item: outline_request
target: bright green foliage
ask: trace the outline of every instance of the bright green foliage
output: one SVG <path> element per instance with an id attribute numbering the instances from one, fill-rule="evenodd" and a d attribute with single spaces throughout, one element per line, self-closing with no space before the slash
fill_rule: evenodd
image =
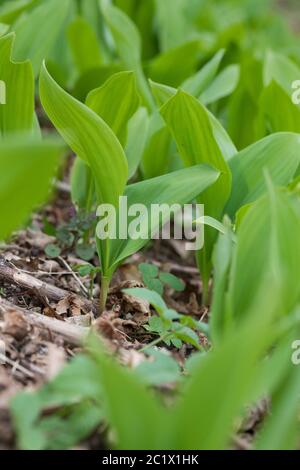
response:
<path id="1" fill-rule="evenodd" d="M 244 217 L 239 228 L 237 245 L 234 253 L 230 281 L 230 307 L 233 315 L 238 317 L 254 310 L 266 316 L 270 313 L 277 316 L 287 314 L 294 308 L 299 300 L 300 290 L 298 280 L 300 265 L 300 222 L 299 217 L 288 195 L 276 189 L 269 182 L 268 194 L 256 203 L 252 205 Z M 266 292 L 272 293 L 266 299 Z"/>
<path id="2" fill-rule="evenodd" d="M 236 212 L 241 206 L 252 202 L 256 200 L 266 192 L 265 169 L 269 172 L 273 182 L 277 185 L 287 185 L 293 178 L 296 172 L 300 162 L 300 138 L 299 134 L 285 133 L 277 133 L 259 141 L 243 150 L 231 158 L 228 163 L 231 170 L 233 179 L 231 196 L 226 207 L 226 212 L 233 217 Z"/>
<path id="3" fill-rule="evenodd" d="M 37 0 L 15 0 L 7 2 L 2 2 L 0 8 L 0 22 L 9 24 L 13 22 L 19 15 L 25 11 L 30 9 L 36 2 L 37 4 Z"/>
<path id="4" fill-rule="evenodd" d="M 14 63 L 11 58 L 13 45 L 15 37 L 13 33 L 0 38 L 0 75 L 1 79 L 5 84 L 5 98 L 6 104 L 0 106 L 0 129 L 2 136 L 6 135 L 13 132 L 23 132 L 30 131 L 33 125 L 34 107 L 34 81 L 32 67 L 29 61 L 21 63 Z"/>
<path id="5" fill-rule="evenodd" d="M 97 203 L 110 203 L 117 207 L 118 203 L 118 197 L 123 193 L 127 179 L 127 164 L 125 155 L 121 145 L 112 131 L 108 126 L 97 114 L 81 103 L 69 95 L 56 84 L 47 71 L 44 65 L 40 77 L 40 90 L 41 100 L 46 111 L 61 134 L 73 151 L 92 168 L 94 176 L 97 198 Z M 101 159 L 98 158 L 100 153 Z"/>
<path id="6" fill-rule="evenodd" d="M 147 349 L 155 343 L 156 344 L 162 341 L 169 346 L 172 345 L 177 348 L 181 348 L 183 342 L 193 345 L 197 349 L 201 349 L 199 342 L 199 338 L 194 330 L 201 330 L 201 325 L 195 321 L 192 317 L 182 315 L 172 309 L 169 309 L 160 295 L 157 291 L 153 291 L 143 288 L 132 288 L 128 289 L 125 289 L 124 292 L 135 297 L 148 301 L 155 309 L 158 313 L 160 317 L 151 317 L 149 320 L 149 324 L 143 327 L 148 331 L 160 337 L 143 349 Z"/>
<path id="7" fill-rule="evenodd" d="M 45 247 L 45 256 L 62 260 L 67 252 L 89 263 L 72 267 L 84 294 L 93 300 L 96 279 L 101 281 L 100 310 L 104 310 L 111 277 L 125 259 L 145 247 L 170 217 L 170 205 L 203 202 L 205 214 L 193 223 L 204 225 L 205 247 L 195 254 L 201 276 L 198 293 L 205 307 L 194 316 L 195 285 L 185 273 L 186 285 L 170 272 L 161 272 L 155 265 L 142 263 L 139 267 L 146 288 L 133 288 L 124 292 L 151 305 L 149 316 L 133 333 L 134 351 L 126 366 L 107 356 L 96 338 L 89 338 L 83 353 L 69 362 L 55 379 L 34 391 L 19 394 L 13 399 L 11 410 L 17 437 L 17 446 L 22 449 L 70 449 L 100 430 L 102 444 L 109 449 L 230 449 L 248 407 L 267 396 L 270 400 L 270 413 L 263 418 L 251 444 L 258 449 L 293 449 L 299 446 L 299 371 L 291 360 L 300 325 L 300 160 L 300 64 L 299 41 L 284 18 L 288 6 L 297 18 L 297 2 L 284 2 L 284 9 L 277 14 L 278 2 L 267 0 L 0 0 L 0 200 L 1 214 L 0 239 L 5 239 L 28 222 L 33 211 L 47 198 L 64 148 L 60 140 L 42 136 L 59 132 L 76 157 L 71 172 L 71 194 L 78 213 L 58 227 L 43 219 L 44 231 L 57 239 Z M 117 217 L 117 227 L 126 230 L 125 237 L 101 240 L 94 236 L 96 224 L 105 224 L 105 217 L 95 219 L 96 206 L 111 203 Z M 137 219 L 118 204 L 120 196 L 128 196 L 127 205 L 143 204 L 148 211 Z M 134 317 L 135 305 L 120 293 L 120 321 Z M 160 221 L 150 223 L 148 215 L 153 204 L 164 204 Z M 133 239 L 126 233 L 132 221 L 141 238 Z M 40 94 L 34 87 L 39 74 Z M 94 263 L 96 250 L 101 263 Z"/>
<path id="8" fill-rule="evenodd" d="M 139 269 L 142 275 L 143 282 L 148 289 L 156 291 L 158 294 L 163 295 L 164 285 L 168 286 L 179 292 L 183 291 L 185 288 L 185 283 L 180 279 L 171 273 L 164 272 L 160 272 L 157 266 L 150 264 L 146 263 L 142 263 L 139 265 Z"/>
<path id="9" fill-rule="evenodd" d="M 138 108 L 140 100 L 137 92 L 135 76 L 133 72 L 122 72 L 114 75 L 101 87 L 90 92 L 86 101 L 86 105 L 90 108 L 104 120 L 114 132 L 118 138 L 120 142 L 124 145 L 126 141 L 127 125 L 128 122 Z M 126 90 L 126 93 L 124 97 L 124 90 Z M 120 105 L 122 102 L 122 108 Z"/>
<path id="10" fill-rule="evenodd" d="M 145 77 L 143 71 L 141 61 L 141 41 L 139 33 L 134 23 L 119 9 L 109 4 L 108 2 L 102 1 L 102 12 L 114 39 L 117 52 L 127 69 L 133 70 L 136 72 L 139 90 L 147 107 L 153 108 L 153 100 Z"/>
<path id="11" fill-rule="evenodd" d="M 93 111 L 83 104 L 76 100 L 59 87 L 49 74 L 44 66 L 41 73 L 40 82 L 40 93 L 43 106 L 58 130 L 75 153 L 90 167 L 95 184 L 97 204 L 112 204 L 117 210 L 119 197 L 123 194 L 128 197 L 128 207 L 141 201 L 149 210 L 152 204 L 183 204 L 191 201 L 218 179 L 219 173 L 215 170 L 207 166 L 200 165 L 178 171 L 177 175 L 170 174 L 128 186 L 125 191 L 125 186 L 128 176 L 128 169 L 125 154 L 122 147 L 114 133 L 102 119 Z M 151 225 L 151 220 L 141 224 L 140 233 L 142 237 L 136 240 L 128 237 L 124 239 L 101 240 L 97 239 L 99 257 L 101 262 L 102 278 L 107 286 L 114 271 L 123 260 L 143 247 L 147 242 L 160 229 L 159 225 Z M 162 215 L 161 224 L 165 223 L 169 217 L 168 207 Z M 125 213 L 126 223 L 130 222 Z M 104 293 L 107 288 L 102 286 Z"/>
<path id="12" fill-rule="evenodd" d="M 16 36 L 16 42 L 14 50 L 14 57 L 18 60 L 31 59 L 35 75 L 37 75 L 43 60 L 49 53 L 54 45 L 56 40 L 65 21 L 70 7 L 70 0 L 47 0 L 31 12 L 28 17 L 20 19 L 15 28 Z"/>
<path id="13" fill-rule="evenodd" d="M 218 144 L 214 136 L 213 129 L 207 113 L 205 109 L 198 100 L 180 90 L 178 93 L 165 104 L 161 110 L 161 113 L 167 124 L 177 144 L 178 150 L 186 166 L 193 165 L 197 163 L 207 163 L 220 171 L 221 173 L 220 177 L 216 183 L 205 191 L 199 200 L 205 207 L 206 214 L 217 219 L 221 217 L 222 213 L 231 191 L 231 173 Z M 215 233 L 209 228 L 205 230 L 205 246 L 200 252 L 198 258 L 204 283 L 204 292 L 207 296 L 207 286 L 210 273 L 211 252 L 213 243 L 215 238 Z"/>
<path id="14" fill-rule="evenodd" d="M 102 55 L 99 45 L 96 33 L 86 19 L 79 16 L 72 21 L 69 25 L 67 33 L 68 35 L 68 39 L 74 62 L 75 62 L 78 72 L 83 73 L 88 70 L 94 68 L 101 66 L 103 62 Z"/>
<path id="15" fill-rule="evenodd" d="M 58 163 L 58 158 L 62 151 L 62 144 L 54 141 L 36 141 L 31 139 L 18 137 L 18 139 L 9 140 L 0 144 L 0 198 L 1 216 L 0 239 L 4 239 L 11 234 L 12 231 L 20 227 L 21 224 L 25 222 L 31 211 L 44 201 L 47 197 L 51 181 L 56 171 Z"/>

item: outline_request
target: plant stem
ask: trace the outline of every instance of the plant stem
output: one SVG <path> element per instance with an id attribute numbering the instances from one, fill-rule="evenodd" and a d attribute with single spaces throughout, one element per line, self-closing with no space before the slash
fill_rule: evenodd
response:
<path id="1" fill-rule="evenodd" d="M 171 337 L 171 332 L 170 334 L 169 332 L 165 334 L 160 336 L 159 337 L 148 344 L 141 349 L 140 348 L 139 352 L 143 352 L 149 348 L 153 347 L 154 346 L 162 341 L 166 340 L 170 335 Z"/>
<path id="2" fill-rule="evenodd" d="M 100 296 L 100 315 L 105 310 L 108 293 L 110 283 L 111 279 L 110 277 L 103 276 L 101 277 Z"/>
<path id="3" fill-rule="evenodd" d="M 203 275 L 202 278 L 202 306 L 206 306 L 208 304 L 209 298 L 209 277 L 208 279 L 206 275 Z"/>

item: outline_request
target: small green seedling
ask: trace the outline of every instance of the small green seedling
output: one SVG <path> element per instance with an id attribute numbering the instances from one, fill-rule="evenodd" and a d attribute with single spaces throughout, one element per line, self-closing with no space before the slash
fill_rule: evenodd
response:
<path id="1" fill-rule="evenodd" d="M 179 349 L 183 343 L 191 344 L 193 346 L 197 349 L 202 349 L 197 332 L 202 330 L 201 323 L 197 322 L 190 316 L 180 314 L 173 309 L 169 309 L 160 295 L 156 291 L 152 291 L 144 288 L 131 288 L 123 290 L 128 294 L 148 301 L 154 308 L 158 314 L 158 316 L 152 316 L 144 327 L 148 331 L 158 336 L 156 339 L 146 346 L 143 350 L 147 349 L 151 346 L 163 342 L 168 346 L 173 346 Z"/>
<path id="2" fill-rule="evenodd" d="M 90 241 L 89 235 L 95 228 L 95 216 L 92 214 L 86 214 L 82 211 L 80 211 L 67 223 L 65 223 L 56 228 L 47 221 L 44 221 L 44 232 L 56 238 L 56 242 L 49 244 L 45 247 L 45 254 L 51 258 L 55 258 L 59 256 L 64 252 L 74 250 L 77 256 L 84 261 L 90 261 L 94 258 L 96 251 L 96 245 Z"/>
<path id="3" fill-rule="evenodd" d="M 184 291 L 185 287 L 185 283 L 180 279 L 173 274 L 164 272 L 160 272 L 158 267 L 152 264 L 146 263 L 139 264 L 139 269 L 142 275 L 143 282 L 147 288 L 156 292 L 160 295 L 162 295 L 164 290 L 164 285 L 168 286 L 178 292 Z"/>
<path id="4" fill-rule="evenodd" d="M 98 267 L 96 267 L 88 263 L 88 264 L 74 266 L 74 268 L 82 278 L 83 277 L 89 276 L 89 297 L 90 299 L 94 296 L 93 295 L 94 282 L 97 275 L 102 270 Z"/>

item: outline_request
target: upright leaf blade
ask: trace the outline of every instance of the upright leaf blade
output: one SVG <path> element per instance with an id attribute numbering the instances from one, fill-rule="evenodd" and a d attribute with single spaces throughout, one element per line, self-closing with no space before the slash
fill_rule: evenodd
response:
<path id="1" fill-rule="evenodd" d="M 78 16 L 70 23 L 67 30 L 68 42 L 69 42 L 74 61 L 79 72 L 82 73 L 90 69 L 102 66 L 103 60 L 99 42 L 96 33 L 88 22 L 84 17 Z"/>
<path id="2" fill-rule="evenodd" d="M 231 185 L 231 177 L 229 168 L 223 157 L 214 137 L 212 128 L 206 110 L 196 99 L 182 91 L 178 91 L 178 93 L 165 104 L 161 109 L 161 113 L 177 144 L 179 152 L 186 166 L 190 166 L 199 163 L 206 163 L 221 171 L 221 175 L 217 182 L 202 195 L 202 200 L 205 205 L 206 213 L 216 218 L 220 216 L 230 193 Z"/>
<path id="3" fill-rule="evenodd" d="M 62 144 L 55 141 L 40 141 L 18 136 L 18 138 L 10 139 L 0 143 L 0 209 L 1 216 L 0 233 L 0 239 L 4 239 L 11 234 L 12 231 L 20 227 L 21 224 L 25 222 L 31 211 L 45 200 L 50 187 L 51 179 L 54 175 L 57 168 L 58 158 L 62 152 Z"/>
<path id="4" fill-rule="evenodd" d="M 29 16 L 18 23 L 15 29 L 16 35 L 16 42 L 14 50 L 14 57 L 18 60 L 24 60 L 29 58 L 32 62 L 35 75 L 37 75 L 43 60 L 48 57 L 49 52 L 51 51 L 67 17 L 70 6 L 70 0 L 48 0 L 30 12 Z"/>
<path id="5" fill-rule="evenodd" d="M 234 254 L 230 278 L 230 287 L 229 292 L 231 309 L 235 317 L 239 318 L 253 310 L 258 311 L 262 315 L 267 315 L 269 311 L 274 315 L 288 314 L 299 300 L 300 288 L 297 280 L 300 274 L 300 220 L 288 195 L 281 191 L 275 189 L 269 184 L 268 194 L 251 206 L 243 218 L 238 231 L 237 246 Z M 266 292 L 273 293 L 266 298 Z"/>
<path id="6" fill-rule="evenodd" d="M 236 212 L 240 207 L 256 200 L 266 192 L 266 184 L 264 170 L 267 169 L 275 184 L 280 185 L 286 185 L 293 179 L 300 162 L 300 135 L 291 133 L 276 133 L 261 140 L 253 144 L 232 157 L 229 161 L 229 165 L 232 173 L 233 179 L 232 192 L 226 207 L 226 211 L 230 216 L 234 216 Z"/>
<path id="7" fill-rule="evenodd" d="M 26 132 L 32 129 L 34 121 L 34 79 L 32 69 L 30 62 L 16 63 L 12 61 L 11 56 L 12 49 L 15 37 L 13 33 L 0 38 L 0 76 L 5 85 L 5 104 L 0 105 L 0 131 L 3 136 L 13 132 Z"/>
<path id="8" fill-rule="evenodd" d="M 115 74 L 108 79 L 101 87 L 90 92 L 85 103 L 107 123 L 114 132 L 122 144 L 124 145 L 126 141 L 127 131 L 127 125 L 129 120 L 135 112 L 137 110 L 140 100 L 136 87 L 136 81 L 134 73 L 125 71 Z"/>
<path id="9" fill-rule="evenodd" d="M 152 96 L 149 89 L 148 84 L 144 75 L 141 63 L 141 40 L 139 32 L 136 26 L 128 16 L 120 9 L 106 2 L 102 2 L 102 12 L 106 22 L 109 27 L 114 39 L 117 50 L 120 57 L 124 63 L 127 69 L 132 70 L 136 72 L 138 86 L 146 106 L 153 109 L 154 105 Z"/>
<path id="10" fill-rule="evenodd" d="M 81 158 L 91 167 L 95 181 L 97 197 L 98 203 L 109 203 L 118 206 L 118 198 L 123 193 L 127 179 L 128 171 L 127 163 L 125 155 L 121 145 L 112 131 L 108 126 L 99 116 L 86 106 L 75 99 L 63 90 L 52 78 L 44 65 L 41 72 L 40 81 L 40 94 L 42 103 L 44 108 L 57 129 L 74 152 Z"/>
<path id="11" fill-rule="evenodd" d="M 158 231 L 159 227 L 169 219 L 169 209 L 172 204 L 181 204 L 189 203 L 208 187 L 216 182 L 219 176 L 219 172 L 205 165 L 196 165 L 196 166 L 151 179 L 142 182 L 127 186 L 125 193 L 127 198 L 128 207 L 141 203 L 147 208 L 147 213 L 141 223 L 140 237 L 138 239 L 116 240 L 111 241 L 111 257 L 110 265 L 115 267 L 125 258 L 142 248 L 152 236 Z M 148 218 L 151 213 L 151 207 L 155 204 L 161 204 L 163 209 L 161 220 L 156 220 L 151 224 Z M 133 217 L 129 217 L 128 226 Z"/>

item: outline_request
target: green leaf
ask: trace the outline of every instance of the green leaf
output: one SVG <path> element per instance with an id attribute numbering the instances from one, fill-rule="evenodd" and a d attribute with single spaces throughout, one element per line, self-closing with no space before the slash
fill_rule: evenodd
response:
<path id="1" fill-rule="evenodd" d="M 1 4 L 0 11 L 0 20 L 1 22 L 11 24 L 19 15 L 25 11 L 30 9 L 37 1 L 38 0 L 10 0 L 9 2 L 5 1 L 2 6 Z"/>
<path id="2" fill-rule="evenodd" d="M 148 325 L 144 325 L 144 329 L 152 333 L 158 333 L 159 335 L 163 334 L 166 330 L 166 328 L 163 321 L 161 317 L 155 316 L 151 316 L 148 321 Z"/>
<path id="3" fill-rule="evenodd" d="M 170 273 L 161 272 L 159 276 L 159 279 L 164 283 L 168 285 L 173 289 L 176 291 L 181 292 L 183 292 L 185 289 L 185 284 L 181 279 L 174 275 Z"/>
<path id="4" fill-rule="evenodd" d="M 73 96 L 83 102 L 85 101 L 87 96 L 89 92 L 105 83 L 105 82 L 110 76 L 125 69 L 120 63 L 114 63 L 110 64 L 103 65 L 99 67 L 88 70 L 84 72 L 77 78 L 73 87 Z"/>
<path id="5" fill-rule="evenodd" d="M 40 434 L 45 435 L 47 439 L 47 443 L 44 447 L 48 450 L 63 450 L 71 448 L 83 440 L 96 431 L 104 417 L 101 408 L 90 401 L 88 401 L 75 405 L 71 410 L 67 410 L 67 416 L 63 417 L 56 415 L 43 418 L 38 427 Z"/>
<path id="6" fill-rule="evenodd" d="M 15 428 L 17 432 L 17 440 L 19 448 L 25 450 L 40 450 L 44 448 L 46 444 L 46 439 L 39 429 L 35 428 L 35 424 L 41 409 L 41 401 L 39 396 L 35 394 L 31 394 L 28 392 L 22 392 L 15 396 L 11 405 L 11 411 Z"/>
<path id="7" fill-rule="evenodd" d="M 162 317 L 164 312 L 164 311 L 168 309 L 164 301 L 160 295 L 156 292 L 143 288 L 130 288 L 128 289 L 124 289 L 125 293 L 134 297 L 140 298 L 149 302 Z"/>
<path id="8" fill-rule="evenodd" d="M 256 378 L 259 360 L 270 342 L 269 336 L 270 324 L 264 317 L 255 314 L 247 324 L 237 330 L 233 329 L 230 334 L 221 345 L 208 354 L 196 356 L 198 364 L 194 363 L 191 371 L 192 376 L 182 393 L 176 408 L 173 412 L 173 423 L 170 423 L 170 431 L 172 435 L 172 441 L 173 448 L 190 450 L 194 449 L 217 450 L 228 448 L 228 443 L 233 429 L 234 421 L 251 395 L 251 391 Z"/>
<path id="9" fill-rule="evenodd" d="M 158 267 L 156 265 L 147 263 L 140 263 L 138 267 L 143 276 L 152 277 L 157 277 L 159 273 Z"/>
<path id="10" fill-rule="evenodd" d="M 203 104 L 207 105 L 215 102 L 231 94 L 235 90 L 239 80 L 240 69 L 238 65 L 231 65 L 226 67 L 205 90 L 200 96 L 200 100 Z"/>
<path id="11" fill-rule="evenodd" d="M 147 288 L 156 292 L 160 295 L 163 295 L 163 292 L 164 290 L 162 282 L 158 279 L 150 277 L 149 278 L 146 274 L 144 277 L 143 275 L 143 281 Z"/>
<path id="12" fill-rule="evenodd" d="M 223 234 L 227 233 L 226 232 L 226 226 L 217 220 L 209 216 L 201 216 L 201 217 L 195 220 L 194 223 L 197 224 L 201 224 L 206 225 L 213 228 Z"/>
<path id="13" fill-rule="evenodd" d="M 50 258 L 55 258 L 61 255 L 61 250 L 59 247 L 59 246 L 52 244 L 48 244 L 45 248 L 45 254 Z"/>
<path id="14" fill-rule="evenodd" d="M 166 439 L 164 436 L 167 422 L 166 416 L 168 413 L 144 386 L 138 375 L 131 373 L 112 361 L 99 354 L 98 361 L 103 389 L 104 401 L 103 405 L 109 422 L 116 434 L 116 447 L 123 450 L 134 449 L 158 449 Z"/>
<path id="15" fill-rule="evenodd" d="M 78 16 L 68 25 L 67 34 L 68 40 L 75 64 L 79 72 L 82 73 L 88 70 L 102 65 L 103 60 L 99 42 L 96 33 L 89 23 L 84 17 Z"/>
<path id="16" fill-rule="evenodd" d="M 300 376 L 296 366 L 291 363 L 289 364 L 285 363 L 284 373 L 280 382 L 272 395 L 272 403 L 271 414 L 267 417 L 262 430 L 257 435 L 255 449 L 260 450 L 292 450 L 297 448 L 299 433 L 298 415 L 300 406 L 299 394 Z"/>
<path id="17" fill-rule="evenodd" d="M 150 79 L 149 78 L 149 83 L 156 102 L 158 107 L 160 107 L 176 94 L 176 88 L 160 83 L 158 83 Z"/>
<path id="18" fill-rule="evenodd" d="M 150 118 L 147 138 L 142 160 L 142 168 L 145 179 L 147 179 L 162 175 L 168 172 L 170 160 L 171 136 L 163 120 L 158 112 L 154 112 Z M 154 154 L 156 158 L 153 158 Z"/>
<path id="19" fill-rule="evenodd" d="M 257 127 L 258 125 L 258 137 L 260 138 L 264 137 L 267 133 L 272 133 L 285 131 L 290 132 L 300 132 L 300 108 L 292 102 L 290 95 L 276 82 L 272 81 L 264 90 L 260 98 L 260 103 Z"/>
<path id="20" fill-rule="evenodd" d="M 226 50 L 222 49 L 216 53 L 213 58 L 208 61 L 195 75 L 189 78 L 182 83 L 181 88 L 187 93 L 196 97 L 199 97 L 211 84 L 216 75 L 222 60 L 224 56 L 225 51 Z"/>
<path id="21" fill-rule="evenodd" d="M 140 376 L 142 381 L 148 385 L 157 386 L 168 384 L 176 382 L 180 379 L 180 369 L 177 363 L 170 354 L 166 351 L 160 351 L 155 349 L 151 350 L 150 349 L 146 352 L 151 356 L 151 360 L 144 361 L 136 367 L 135 372 Z"/>
<path id="22" fill-rule="evenodd" d="M 63 26 L 70 8 L 70 0 L 49 0 L 36 7 L 26 18 L 21 20 L 15 27 L 16 39 L 14 50 L 14 59 L 21 60 L 30 59 L 32 63 L 35 75 L 37 75 L 43 60 L 47 57 L 53 46 Z"/>
<path id="23" fill-rule="evenodd" d="M 101 87 L 90 92 L 86 101 L 86 105 L 89 107 L 105 121 L 113 131 L 123 145 L 125 144 L 127 135 L 127 125 L 129 120 L 138 108 L 140 99 L 137 92 L 135 74 L 132 72 L 121 72 L 111 76 Z"/>
<path id="24" fill-rule="evenodd" d="M 20 137 L 0 143 L 0 203 L 2 220 L 0 228 L 0 239 L 4 239 L 11 234 L 12 231 L 20 227 L 26 220 L 32 210 L 45 201 L 47 197 L 52 179 L 56 171 L 59 157 L 62 153 L 63 148 L 60 142 L 54 141 L 37 141 Z"/>
<path id="25" fill-rule="evenodd" d="M 95 113 L 86 106 L 75 99 L 63 90 L 52 78 L 44 65 L 41 72 L 40 81 L 40 95 L 43 106 L 48 115 L 57 129 L 74 152 L 90 166 L 95 180 L 97 199 L 98 204 L 105 203 L 110 203 L 117 207 L 119 195 L 123 193 L 127 179 L 127 162 L 121 145 L 115 135 L 104 121 Z"/>
<path id="26" fill-rule="evenodd" d="M 201 44 L 199 40 L 193 39 L 175 48 L 173 48 L 157 56 L 149 65 L 147 71 L 150 78 L 155 81 L 161 83 L 175 87 L 180 86 L 182 82 L 195 73 L 197 66 L 201 49 Z"/>
<path id="27" fill-rule="evenodd" d="M 7 32 L 8 34 L 9 29 L 9 25 L 2 23 L 0 23 L 0 37 L 6 34 Z"/>
<path id="28" fill-rule="evenodd" d="M 86 261 L 88 261 L 92 260 L 95 255 L 95 246 L 93 245 L 81 243 L 76 245 L 76 253 L 79 257 L 80 258 Z"/>
<path id="29" fill-rule="evenodd" d="M 201 349 L 201 347 L 199 343 L 199 338 L 197 334 L 190 328 L 186 326 L 183 327 L 180 325 L 174 329 L 174 334 L 176 338 L 181 340 L 182 342 L 190 344 L 196 348 L 197 349 Z"/>
<path id="30" fill-rule="evenodd" d="M 186 41 L 188 35 L 192 35 L 191 26 L 188 21 L 188 18 L 186 14 L 186 4 L 185 0 L 163 0 L 165 1 L 155 0 L 159 39 L 160 41 L 160 46 L 163 51 L 177 46 Z"/>
<path id="31" fill-rule="evenodd" d="M 281 86 L 286 92 L 290 97 L 292 90 L 292 84 L 295 80 L 299 79 L 300 73 L 300 68 L 293 62 L 288 58 L 280 53 L 276 53 L 272 51 L 268 51 L 265 60 L 263 73 L 264 85 L 267 86 L 274 80 L 281 85 Z"/>
<path id="32" fill-rule="evenodd" d="M 224 158 L 214 135 L 213 128 L 207 112 L 198 100 L 182 91 L 178 91 L 178 93 L 165 104 L 161 109 L 161 113 L 176 142 L 179 153 L 186 166 L 194 165 L 197 163 L 206 163 L 220 171 L 220 176 L 214 185 L 211 185 L 197 200 L 204 205 L 206 215 L 219 219 L 222 215 L 226 203 L 229 197 L 231 189 L 231 173 L 227 163 Z M 205 244 L 203 249 L 198 252 L 198 260 L 201 270 L 204 286 L 204 298 L 207 294 L 207 289 L 211 267 L 211 256 L 213 245 L 216 235 L 214 231 L 210 228 L 205 228 Z"/>
<path id="33" fill-rule="evenodd" d="M 128 175 L 129 179 L 135 174 L 140 163 L 146 146 L 147 134 L 149 126 L 149 116 L 147 111 L 145 107 L 140 107 L 128 122 L 127 135 L 127 141 L 125 149 L 125 153 L 128 161 Z"/>
<path id="34" fill-rule="evenodd" d="M 229 160 L 229 164 L 233 177 L 232 192 L 225 211 L 232 217 L 240 207 L 254 201 L 263 195 L 266 191 L 266 183 L 264 175 L 264 169 L 267 169 L 272 179 L 276 185 L 287 185 L 293 178 L 299 164 L 300 140 L 299 135 L 290 133 L 278 133 L 267 137 L 251 145 L 234 156 Z"/>
<path id="35" fill-rule="evenodd" d="M 130 70 L 140 63 L 141 57 L 141 41 L 139 32 L 136 26 L 128 16 L 121 10 L 108 2 L 101 1 L 101 7 L 102 13 L 107 24 L 113 36 L 118 53 L 120 57 Z"/>
<path id="36" fill-rule="evenodd" d="M 144 75 L 141 63 L 141 40 L 139 32 L 135 24 L 131 20 L 123 11 L 107 2 L 101 2 L 102 12 L 106 22 L 112 34 L 118 54 L 128 70 L 135 70 L 137 79 L 138 87 L 143 98 L 145 105 L 152 110 L 154 107 L 152 96 L 149 89 L 147 81 Z"/>
<path id="37" fill-rule="evenodd" d="M 231 264 L 233 249 L 233 234 L 230 225 L 230 221 L 225 218 L 225 230 L 224 234 L 220 234 L 214 248 L 213 257 L 214 276 L 212 304 L 209 324 L 212 338 L 214 345 L 218 342 L 222 336 L 227 313 L 226 308 L 226 295 L 228 284 L 229 272 Z"/>
<path id="38" fill-rule="evenodd" d="M 11 402 L 11 411 L 17 434 L 18 448 L 25 450 L 52 449 L 67 448 L 76 444 L 82 439 L 88 436 L 95 428 L 103 417 L 102 409 L 99 403 L 102 392 L 97 364 L 87 356 L 78 355 L 60 372 L 56 378 L 42 387 L 37 391 L 29 393 L 23 392 L 16 395 Z M 45 417 L 42 413 L 44 409 L 51 410 L 55 413 Z M 69 411 L 67 407 L 72 407 Z"/>
<path id="39" fill-rule="evenodd" d="M 32 130 L 34 119 L 34 79 L 32 69 L 30 62 L 16 63 L 11 60 L 11 53 L 15 37 L 14 33 L 0 38 L 0 76 L 5 88 L 5 105 L 0 104 L 0 129 L 3 136 L 12 132 L 23 132 Z"/>
<path id="40" fill-rule="evenodd" d="M 300 219 L 288 195 L 281 191 L 274 189 L 269 182 L 268 193 L 248 210 L 239 227 L 236 250 L 234 254 L 230 277 L 230 287 L 229 292 L 231 310 L 234 316 L 239 317 L 255 310 L 262 315 L 279 315 L 288 314 L 299 300 L 300 288 L 297 280 L 300 273 Z M 273 293 L 266 297 L 266 292 Z"/>
<path id="41" fill-rule="evenodd" d="M 80 208 L 86 210 L 86 213 L 90 211 L 95 199 L 94 191 L 93 178 L 91 170 L 89 166 L 80 158 L 76 158 L 72 167 L 71 174 L 71 192 L 72 202 Z"/>
<path id="42" fill-rule="evenodd" d="M 111 249 L 110 266 L 117 266 L 124 259 L 142 248 L 153 235 L 157 233 L 160 227 L 170 219 L 170 207 L 174 204 L 183 204 L 188 203 L 204 191 L 218 179 L 219 173 L 215 170 L 205 165 L 198 165 L 193 167 L 178 171 L 162 176 L 127 186 L 125 193 L 127 198 L 128 207 L 142 202 L 145 208 L 147 208 L 147 213 L 141 214 L 140 236 L 137 240 L 130 238 L 126 240 L 118 239 L 110 241 Z M 156 218 L 152 221 L 148 219 L 151 215 L 151 208 L 153 204 L 157 204 L 161 205 L 161 214 L 160 221 Z M 128 217 L 127 223 L 129 228 L 132 217 Z"/>
<path id="43" fill-rule="evenodd" d="M 201 196 L 201 201 L 205 204 L 205 208 L 207 215 L 218 217 L 222 211 L 229 196 L 231 187 L 231 178 L 230 171 L 223 157 L 213 134 L 212 128 L 205 108 L 193 97 L 180 91 L 161 108 L 161 113 L 177 144 L 179 152 L 186 166 L 190 166 L 199 163 L 206 163 L 221 171 L 221 175 L 217 182 Z"/>
<path id="44" fill-rule="evenodd" d="M 261 61 L 250 56 L 246 55 L 241 62 L 240 82 L 237 88 L 230 98 L 227 111 L 228 131 L 236 146 L 240 149 L 242 149 L 254 142 L 256 138 L 256 121 L 259 110 L 259 97 L 263 89 L 262 68 Z M 243 125 L 247 121 L 247 126 Z"/>
<path id="45" fill-rule="evenodd" d="M 226 161 L 230 158 L 237 153 L 237 151 L 231 139 L 222 125 L 208 109 L 206 109 L 212 128 L 213 134 L 216 141 Z M 171 87 L 166 86 L 159 83 L 154 82 L 150 80 L 151 89 L 158 104 L 158 106 L 161 106 L 167 102 L 171 98 L 176 94 L 176 89 Z M 161 123 L 156 123 L 160 133 L 163 133 L 165 130 Z M 157 125 L 160 124 L 160 127 Z"/>

